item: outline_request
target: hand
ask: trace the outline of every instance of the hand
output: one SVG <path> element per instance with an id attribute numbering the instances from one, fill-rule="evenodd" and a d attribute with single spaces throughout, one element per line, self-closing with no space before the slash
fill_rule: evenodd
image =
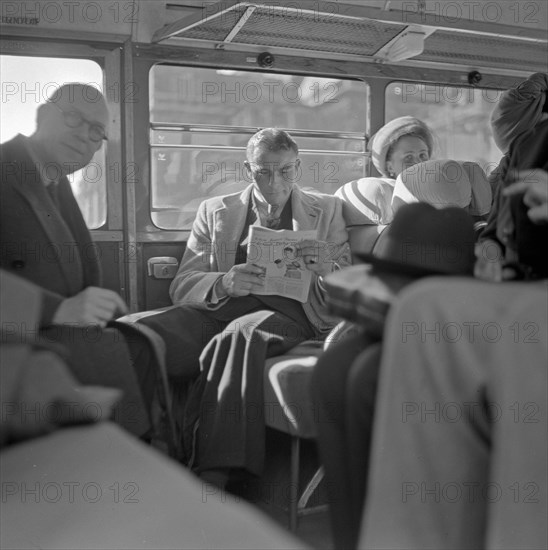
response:
<path id="1" fill-rule="evenodd" d="M 111 416 L 113 407 L 120 398 L 122 393 L 120 389 L 95 386 L 83 386 L 79 384 L 59 357 L 49 351 L 32 351 L 25 359 L 24 363 L 19 366 L 18 391 L 13 400 L 7 404 L 6 431 L 11 439 L 20 440 L 38 436 L 52 431 L 58 426 L 108 420 Z M 23 412 L 30 406 L 35 407 L 40 413 L 30 415 Z"/>
<path id="2" fill-rule="evenodd" d="M 479 279 L 492 282 L 501 282 L 503 279 L 503 267 L 504 257 L 502 249 L 495 240 L 487 239 L 476 244 L 475 251 L 476 261 L 474 267 L 474 276 Z"/>
<path id="3" fill-rule="evenodd" d="M 233 297 L 246 296 L 263 287 L 264 285 L 265 268 L 260 267 L 252 263 L 234 265 L 222 278 L 221 282 L 224 289 L 228 296 Z"/>
<path id="4" fill-rule="evenodd" d="M 514 174 L 515 182 L 503 189 L 503 196 L 513 196 L 523 194 L 523 203 L 529 207 L 527 215 L 532 222 L 539 225 L 548 223 L 548 172 L 539 168 L 534 170 L 525 170 L 519 171 Z"/>
<path id="5" fill-rule="evenodd" d="M 297 256 L 302 258 L 304 265 L 306 269 L 315 273 L 319 276 L 324 276 L 332 272 L 333 268 L 333 262 L 329 259 L 331 254 L 329 244 L 323 241 L 306 240 L 299 242 L 296 246 Z"/>
<path id="6" fill-rule="evenodd" d="M 55 313 L 53 320 L 53 324 L 69 324 L 78 326 L 97 325 L 105 327 L 108 322 L 114 318 L 127 313 L 128 309 L 122 298 L 114 291 L 97 287 L 89 287 L 76 295 L 63 301 Z"/>

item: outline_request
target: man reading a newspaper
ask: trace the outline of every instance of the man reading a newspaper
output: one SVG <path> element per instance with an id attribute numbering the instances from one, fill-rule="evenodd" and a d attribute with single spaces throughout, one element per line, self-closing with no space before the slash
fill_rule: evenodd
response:
<path id="1" fill-rule="evenodd" d="M 170 287 L 170 295 L 176 307 L 140 320 L 162 335 L 166 342 L 168 371 L 172 377 L 193 381 L 185 407 L 185 447 L 189 464 L 208 482 L 224 488 L 230 475 L 245 472 L 261 475 L 264 460 L 263 369 L 265 358 L 281 354 L 307 339 L 325 337 L 337 320 L 327 314 L 322 277 L 351 262 L 340 198 L 301 190 L 297 184 L 302 174 L 297 144 L 287 132 L 269 127 L 254 134 L 247 145 L 245 168 L 252 183 L 243 192 L 209 199 L 200 205 L 179 269 Z M 304 266 L 312 275 L 307 299 L 303 303 L 283 295 L 265 294 L 265 269 L 261 264 L 264 258 L 248 255 L 250 230 L 253 226 L 301 232 L 315 231 L 316 239 L 299 240 L 293 245 Z"/>

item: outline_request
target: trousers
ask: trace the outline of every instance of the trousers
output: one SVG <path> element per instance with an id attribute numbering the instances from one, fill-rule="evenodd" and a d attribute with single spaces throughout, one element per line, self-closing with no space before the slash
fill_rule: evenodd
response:
<path id="1" fill-rule="evenodd" d="M 265 359 L 285 352 L 305 340 L 319 334 L 310 323 L 298 302 L 285 298 L 273 296 L 260 297 L 249 296 L 229 300 L 225 305 L 216 310 L 199 309 L 191 306 L 179 306 L 140 320 L 163 337 L 166 344 L 166 363 L 168 374 L 175 379 L 189 381 L 190 389 L 186 398 L 183 426 L 183 434 L 186 452 L 195 471 L 222 468 L 238 468 L 260 476 L 264 465 L 265 430 L 263 388 L 263 371 Z"/>

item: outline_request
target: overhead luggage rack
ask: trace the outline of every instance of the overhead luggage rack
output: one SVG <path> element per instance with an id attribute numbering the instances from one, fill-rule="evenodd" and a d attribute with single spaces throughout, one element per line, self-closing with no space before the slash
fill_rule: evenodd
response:
<path id="1" fill-rule="evenodd" d="M 245 50 L 311 57 L 321 55 L 328 58 L 383 63 L 398 63 L 412 58 L 412 63 L 421 65 L 468 66 L 472 64 L 480 68 L 503 68 L 510 70 L 533 72 L 547 70 L 548 39 L 543 29 L 520 27 L 492 22 L 445 18 L 418 11 L 386 10 L 369 6 L 328 2 L 242 2 L 231 0 L 208 5 L 195 13 L 166 25 L 154 33 L 151 42 L 169 45 L 189 45 L 231 50 Z M 478 66 L 477 58 L 482 59 L 482 64 Z"/>

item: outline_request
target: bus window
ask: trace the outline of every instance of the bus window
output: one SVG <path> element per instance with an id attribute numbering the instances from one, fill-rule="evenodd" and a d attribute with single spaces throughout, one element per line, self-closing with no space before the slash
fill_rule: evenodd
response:
<path id="1" fill-rule="evenodd" d="M 493 140 L 490 122 L 490 116 L 502 92 L 498 90 L 448 86 L 437 84 L 421 84 L 409 82 L 393 82 L 387 86 L 385 96 L 387 121 L 406 115 L 413 115 L 427 123 L 435 133 L 437 141 L 434 153 L 435 157 L 477 162 L 488 175 L 497 166 L 502 154 Z"/>
<path id="2" fill-rule="evenodd" d="M 0 55 L 0 78 L 2 93 L 2 123 L 0 131 L 0 142 L 5 142 L 18 134 L 31 135 L 35 130 L 37 109 L 59 86 L 69 82 L 84 82 L 103 90 L 103 70 L 95 61 L 84 59 L 35 57 Z M 91 229 L 102 227 L 106 222 L 107 208 L 106 193 L 105 146 L 96 153 L 89 165 L 69 176 L 69 180 L 87 225 Z"/>
<path id="3" fill-rule="evenodd" d="M 301 187 L 332 193 L 346 182 L 366 175 L 366 137 L 368 129 L 368 85 L 362 81 L 321 78 L 306 76 L 186 67 L 170 65 L 156 65 L 151 69 L 150 88 L 151 219 L 161 229 L 190 229 L 200 202 L 207 198 L 241 190 L 250 183 L 243 164 L 246 144 L 252 134 L 262 127 L 280 127 L 288 130 L 298 142 L 302 164 L 298 179 Z"/>

